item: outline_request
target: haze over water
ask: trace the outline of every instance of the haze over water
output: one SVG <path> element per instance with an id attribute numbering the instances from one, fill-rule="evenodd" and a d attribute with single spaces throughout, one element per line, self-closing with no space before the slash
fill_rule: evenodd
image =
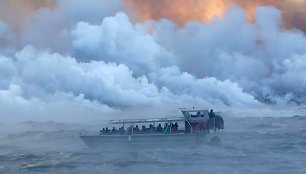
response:
<path id="1" fill-rule="evenodd" d="M 221 144 L 208 141 L 207 143 L 191 144 L 187 146 L 181 146 L 177 145 L 165 147 L 143 147 L 120 149 L 113 148 L 109 149 L 91 149 L 86 146 L 78 136 L 79 132 L 99 129 L 98 124 L 93 125 L 71 124 L 28 122 L 18 124 L 15 130 L 4 125 L 0 126 L 0 173 L 123 173 L 197 173 L 279 173 L 277 174 L 286 173 L 305 173 L 306 169 L 305 165 L 306 161 L 306 116 L 294 116 L 293 117 L 257 118 L 225 118 L 226 128 L 217 134 L 213 133 L 209 135 L 210 138 L 217 136 L 221 140 Z"/>

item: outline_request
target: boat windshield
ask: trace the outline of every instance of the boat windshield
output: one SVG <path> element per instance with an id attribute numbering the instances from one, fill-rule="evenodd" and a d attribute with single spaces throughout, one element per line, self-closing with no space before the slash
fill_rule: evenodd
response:
<path id="1" fill-rule="evenodd" d="M 187 118 L 194 117 L 198 117 L 207 118 L 209 117 L 208 112 L 208 110 L 182 110 L 183 115 Z"/>

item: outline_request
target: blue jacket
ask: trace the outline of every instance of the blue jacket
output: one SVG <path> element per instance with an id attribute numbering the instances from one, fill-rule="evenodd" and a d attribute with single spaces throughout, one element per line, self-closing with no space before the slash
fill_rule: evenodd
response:
<path id="1" fill-rule="evenodd" d="M 211 118 L 215 118 L 215 113 L 212 111 L 210 111 L 209 116 Z"/>

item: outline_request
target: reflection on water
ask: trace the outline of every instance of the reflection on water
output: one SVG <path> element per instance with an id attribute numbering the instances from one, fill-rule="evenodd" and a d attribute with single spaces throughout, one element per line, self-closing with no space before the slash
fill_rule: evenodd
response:
<path id="1" fill-rule="evenodd" d="M 209 145 L 218 146 L 222 145 L 221 144 L 221 139 L 217 136 L 215 136 L 210 140 Z"/>
<path id="2" fill-rule="evenodd" d="M 2 125 L 0 129 L 0 173 L 117 173 L 232 173 L 306 173 L 306 120 L 302 117 L 293 117 L 289 118 L 263 118 L 225 119 L 225 130 L 221 131 L 217 134 L 211 134 L 206 138 L 207 143 L 177 145 L 177 143 L 167 147 L 143 147 L 120 149 L 115 148 L 110 150 L 102 149 L 90 149 L 78 138 L 78 133 L 92 128 L 84 126 L 58 125 L 48 130 L 40 131 L 45 127 L 44 123 L 26 123 L 26 131 L 11 131 Z M 32 128 L 31 124 L 36 124 Z"/>

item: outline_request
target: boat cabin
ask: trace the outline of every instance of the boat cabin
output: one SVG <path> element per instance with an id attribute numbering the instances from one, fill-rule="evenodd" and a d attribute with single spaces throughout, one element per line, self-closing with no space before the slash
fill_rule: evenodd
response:
<path id="1" fill-rule="evenodd" d="M 122 125 L 119 128 L 113 127 L 113 129 L 104 129 L 100 131 L 100 134 L 103 135 L 117 134 L 121 135 L 142 134 L 176 134 L 180 133 L 187 134 L 194 133 L 209 132 L 209 129 L 215 129 L 215 119 L 210 119 L 208 110 L 202 109 L 187 109 L 183 108 L 179 110 L 181 110 L 183 117 L 169 118 L 164 118 L 142 119 L 135 119 L 115 120 L 111 120 L 110 123 L 114 125 Z"/>
<path id="2" fill-rule="evenodd" d="M 185 121 L 185 132 L 187 133 L 200 132 L 205 131 L 209 131 L 208 123 L 209 121 L 209 114 L 208 110 L 189 109 L 181 109 L 182 114 L 184 115 Z"/>

